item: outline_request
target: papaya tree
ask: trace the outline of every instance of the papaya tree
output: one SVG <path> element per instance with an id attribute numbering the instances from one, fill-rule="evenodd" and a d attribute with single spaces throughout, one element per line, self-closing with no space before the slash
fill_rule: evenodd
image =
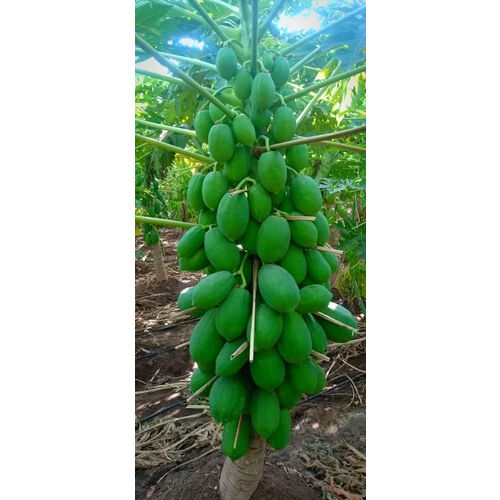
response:
<path id="1" fill-rule="evenodd" d="M 188 315 L 199 317 L 190 339 L 189 352 L 197 366 L 190 381 L 191 399 L 208 396 L 211 416 L 223 427 L 221 449 L 227 455 L 219 482 L 222 499 L 249 499 L 256 489 L 262 475 L 267 444 L 277 450 L 287 447 L 291 436 L 291 410 L 305 394 L 316 394 L 325 387 L 325 374 L 319 362 L 325 361 L 328 341 L 344 344 L 356 336 L 358 325 L 353 313 L 332 300 L 331 277 L 338 269 L 341 252 L 330 244 L 332 218 L 327 202 L 334 188 L 323 180 L 336 165 L 323 165 L 321 149 L 363 156 L 365 123 L 351 123 L 345 115 L 345 98 L 364 91 L 365 58 L 358 47 L 349 52 L 348 64 L 339 57 L 337 31 L 353 36 L 353 21 L 364 15 L 364 6 L 338 13 L 319 31 L 287 41 L 271 36 L 275 29 L 272 24 L 287 3 L 283 0 L 273 3 L 241 0 L 237 5 L 219 0 L 205 1 L 190 0 L 185 4 L 162 1 L 140 2 L 136 35 L 136 54 L 141 62 L 150 57 L 165 69 L 162 73 L 139 68 L 140 77 L 156 78 L 174 86 L 178 94 L 186 90 L 197 97 L 192 124 L 183 147 L 151 137 L 148 133 L 135 133 L 138 145 L 144 144 L 188 159 L 186 201 L 194 221 L 180 221 L 143 213 L 135 215 L 137 225 L 182 227 L 186 231 L 176 246 L 180 270 L 205 272 L 199 283 L 180 292 L 177 306 Z M 201 37 L 207 49 L 197 58 L 171 50 L 183 30 Z M 340 98 L 337 117 L 325 117 L 322 133 L 311 134 L 305 125 L 326 100 L 328 106 Z M 151 128 L 178 129 L 189 122 L 181 112 L 176 114 L 177 123 L 137 123 Z M 357 200 L 352 210 L 359 212 Z"/>

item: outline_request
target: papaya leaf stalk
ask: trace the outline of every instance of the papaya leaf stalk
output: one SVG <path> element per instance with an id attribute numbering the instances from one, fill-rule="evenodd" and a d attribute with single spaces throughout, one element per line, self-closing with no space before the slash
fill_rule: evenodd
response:
<path id="1" fill-rule="evenodd" d="M 264 35 L 269 25 L 277 16 L 282 9 L 287 0 L 277 0 L 273 5 L 268 14 L 266 18 L 259 27 L 258 34 L 258 41 Z"/>
<path id="2" fill-rule="evenodd" d="M 192 158 L 196 160 L 208 163 L 212 163 L 213 159 L 203 155 L 183 149 L 179 147 L 145 136 L 139 134 L 135 134 L 136 139 L 146 142 L 150 144 L 176 153 L 185 156 Z"/>
<path id="3" fill-rule="evenodd" d="M 136 215 L 135 220 L 136 224 L 150 224 L 156 226 L 178 227 L 181 228 L 186 229 L 199 225 L 192 223 L 165 219 L 142 216 Z"/>
<path id="4" fill-rule="evenodd" d="M 166 58 L 177 60 L 184 62 L 189 63 L 196 66 L 204 67 L 208 69 L 216 71 L 217 70 L 215 65 L 198 59 L 179 55 L 165 52 L 158 52 Z M 141 55 L 145 53 L 142 49 L 136 48 L 135 53 Z"/>
<path id="5" fill-rule="evenodd" d="M 252 46 L 251 59 L 251 72 L 254 77 L 257 74 L 258 70 L 257 56 L 258 32 L 258 0 L 252 0 L 252 33 L 251 42 Z"/>
<path id="6" fill-rule="evenodd" d="M 172 126 L 151 122 L 144 120 L 136 118 L 134 123 L 141 125 L 151 128 L 159 129 L 191 136 L 196 136 L 196 132 L 193 130 Z"/>

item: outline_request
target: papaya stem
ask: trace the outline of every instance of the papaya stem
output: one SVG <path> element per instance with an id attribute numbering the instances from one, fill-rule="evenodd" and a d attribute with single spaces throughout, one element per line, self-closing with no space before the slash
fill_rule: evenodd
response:
<path id="1" fill-rule="evenodd" d="M 246 288 L 247 285 L 243 270 L 244 266 L 249 254 L 247 253 L 245 253 L 241 264 L 237 271 L 233 273 L 233 277 L 234 276 L 238 275 L 241 276 L 242 282 L 241 288 Z"/>
<path id="2" fill-rule="evenodd" d="M 286 1 L 287 0 L 277 0 L 273 5 L 264 21 L 260 24 L 258 31 L 258 41 L 263 36 L 268 27 L 282 9 Z"/>
<path id="3" fill-rule="evenodd" d="M 298 176 L 299 175 L 300 175 L 296 170 L 291 167 L 287 165 L 286 164 L 287 169 L 288 169 L 294 173 L 294 174 Z"/>
<path id="4" fill-rule="evenodd" d="M 186 341 L 174 347 L 176 348 L 173 349 L 177 350 L 185 347 L 189 345 L 190 341 Z M 191 313 L 191 309 L 193 311 L 197 309 L 198 308 L 194 307 L 183 311 L 180 311 L 183 313 L 187 311 L 190 311 Z"/>
<path id="5" fill-rule="evenodd" d="M 201 5 L 195 0 L 188 0 L 188 1 L 203 19 L 213 30 L 217 34 L 221 40 L 225 42 L 229 41 L 229 38 L 220 28 Z"/>
<path id="6" fill-rule="evenodd" d="M 327 356 L 314 350 L 311 350 L 311 355 L 314 357 L 323 361 L 330 361 L 330 358 Z"/>
<path id="7" fill-rule="evenodd" d="M 366 154 L 366 148 L 358 146 L 331 141 L 322 141 L 315 143 L 318 145 L 325 146 L 347 151 L 354 152 L 362 154 Z"/>
<path id="8" fill-rule="evenodd" d="M 135 220 L 136 224 L 149 224 L 157 226 L 177 227 L 186 229 L 199 225 L 192 223 L 165 219 L 142 216 L 136 215 Z"/>
<path id="9" fill-rule="evenodd" d="M 139 134 L 135 134 L 135 138 L 160 148 L 168 150 L 184 156 L 186 156 L 202 162 L 212 162 L 212 159 L 204 155 L 193 152 L 187 150 L 170 144 L 162 141 L 145 136 Z"/>
<path id="10" fill-rule="evenodd" d="M 268 151 L 270 151 L 269 140 L 268 136 L 262 135 L 258 137 L 257 140 L 263 139 L 265 143 L 265 145 L 266 146 L 254 148 L 261 152 Z"/>
<path id="11" fill-rule="evenodd" d="M 189 85 L 196 90 L 225 113 L 230 116 L 234 117 L 235 113 L 216 97 L 215 97 L 191 77 L 163 56 L 154 48 L 139 36 L 136 33 L 135 38 L 136 44 L 146 52 L 150 54 L 161 64 L 169 69 L 174 74 L 178 76 Z"/>
<path id="12" fill-rule="evenodd" d="M 253 278 L 252 301 L 252 315 L 251 320 L 250 343 L 249 362 L 253 363 L 254 358 L 255 326 L 255 315 L 256 303 L 257 281 L 257 276 L 259 265 L 258 259 L 255 259 L 253 263 Z"/>
<path id="13" fill-rule="evenodd" d="M 240 430 L 243 414 L 240 414 L 237 428 L 233 444 L 233 449 L 236 449 L 238 440 L 239 438 Z"/>
<path id="14" fill-rule="evenodd" d="M 280 101 L 281 105 L 285 107 L 287 106 L 286 102 L 284 100 L 283 96 L 279 93 L 276 92 L 276 95 Z"/>
<path id="15" fill-rule="evenodd" d="M 302 67 L 308 62 L 312 60 L 321 50 L 321 47 L 317 47 L 312 51 L 305 56 L 291 67 L 289 73 L 290 76 L 294 75 Z"/>
<path id="16" fill-rule="evenodd" d="M 251 47 L 252 50 L 251 55 L 251 73 L 254 78 L 258 72 L 257 54 L 258 34 L 258 0 L 252 0 L 252 24 Z"/>
<path id="17" fill-rule="evenodd" d="M 315 315 L 323 319 L 343 327 L 357 334 L 358 330 L 354 328 L 349 325 L 343 323 L 321 312 L 314 312 Z"/>
<path id="18" fill-rule="evenodd" d="M 162 130 L 193 136 L 196 136 L 196 132 L 193 130 L 172 126 L 165 125 L 144 120 L 136 118 L 134 123 L 141 125 Z"/>
<path id="19" fill-rule="evenodd" d="M 231 354 L 230 359 L 231 360 L 232 360 L 244 352 L 249 345 L 247 341 L 245 341 L 242 345 Z"/>
<path id="20" fill-rule="evenodd" d="M 186 403 L 188 403 L 200 394 L 215 381 L 218 377 L 218 375 L 216 375 L 211 379 L 188 398 L 187 397 Z"/>
<path id="21" fill-rule="evenodd" d="M 256 180 L 250 177 L 245 177 L 245 178 L 241 180 L 235 188 L 234 191 L 236 191 L 240 189 L 242 185 L 246 183 L 247 182 L 251 182 L 255 184 L 256 182 Z M 233 192 L 233 194 L 237 194 L 235 193 Z"/>
<path id="22" fill-rule="evenodd" d="M 343 251 L 341 250 L 333 249 L 332 247 L 328 246 L 317 246 L 316 249 L 317 250 L 332 253 L 342 256 L 343 255 Z"/>

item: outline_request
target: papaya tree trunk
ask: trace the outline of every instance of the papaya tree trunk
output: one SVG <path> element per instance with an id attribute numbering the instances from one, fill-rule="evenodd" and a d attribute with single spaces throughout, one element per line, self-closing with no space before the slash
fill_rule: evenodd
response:
<path id="1" fill-rule="evenodd" d="M 256 490 L 262 478 L 266 448 L 266 441 L 256 434 L 252 438 L 247 453 L 240 459 L 233 461 L 227 456 L 220 477 L 220 491 L 222 500 L 248 500 Z"/>
<path id="2" fill-rule="evenodd" d="M 153 261 L 156 279 L 160 282 L 163 282 L 167 280 L 167 274 L 166 269 L 164 263 L 163 249 L 163 245 L 161 239 L 156 244 L 151 247 L 152 249 Z"/>

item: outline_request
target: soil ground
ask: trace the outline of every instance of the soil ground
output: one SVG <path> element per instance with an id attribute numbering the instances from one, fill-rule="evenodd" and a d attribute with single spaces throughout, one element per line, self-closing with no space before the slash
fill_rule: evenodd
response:
<path id="1" fill-rule="evenodd" d="M 198 282 L 203 274 L 178 271 L 175 245 L 183 232 L 176 229 L 166 229 L 161 231 L 168 277 L 168 282 L 160 284 L 155 280 L 151 255 L 139 237 L 136 244 L 136 393 L 136 499 L 170 499 L 174 500 L 219 499 L 218 482 L 224 459 L 219 447 L 221 433 L 207 412 L 207 400 L 199 399 L 186 406 L 185 402 L 189 395 L 188 383 L 193 367 L 187 347 L 174 348 L 188 341 L 196 320 L 180 314 L 176 306 L 177 296 L 182 289 Z M 341 383 L 338 389 L 300 404 L 292 411 L 293 429 L 291 443 L 284 450 L 276 451 L 268 447 L 263 478 L 252 498 L 262 500 L 348 499 L 357 500 L 365 498 L 366 478 L 365 452 L 366 448 L 365 419 L 365 341 L 353 345 L 329 346 L 328 355 L 331 359 L 321 364 L 328 374 L 326 389 Z M 364 339 L 364 318 L 358 315 L 360 326 L 359 338 Z"/>

